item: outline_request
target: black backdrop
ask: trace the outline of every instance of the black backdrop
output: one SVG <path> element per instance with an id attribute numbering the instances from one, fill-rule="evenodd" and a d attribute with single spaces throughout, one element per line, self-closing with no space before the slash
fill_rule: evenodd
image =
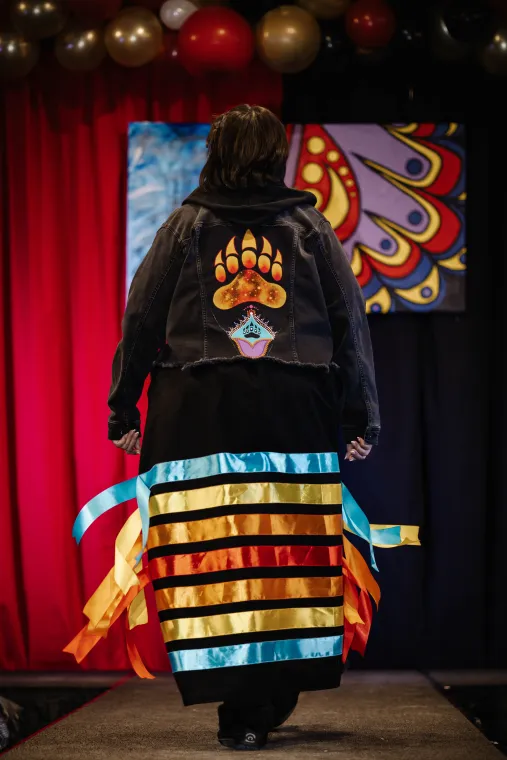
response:
<path id="1" fill-rule="evenodd" d="M 466 668 L 507 666 L 504 625 L 507 621 L 507 485 L 505 370 L 506 327 L 505 266 L 507 234 L 507 132 L 500 114 L 507 94 L 507 82 L 485 76 L 476 65 L 422 64 L 416 69 L 393 58 L 382 63 L 350 66 L 335 74 L 323 67 L 285 78 L 284 120 L 289 123 L 447 121 L 464 121 L 467 131 L 468 175 L 467 189 L 468 255 L 467 307 L 466 314 L 398 314 L 373 316 L 370 321 L 375 354 L 382 420 L 381 443 L 367 462 L 344 466 L 343 476 L 373 523 L 421 524 L 423 548 L 376 549 L 383 596 L 364 661 L 354 659 L 354 666 L 372 667 Z"/>

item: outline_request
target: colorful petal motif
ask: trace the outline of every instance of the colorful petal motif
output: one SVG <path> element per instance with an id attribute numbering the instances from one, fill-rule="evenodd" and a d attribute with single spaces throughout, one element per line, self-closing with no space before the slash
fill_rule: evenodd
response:
<path id="1" fill-rule="evenodd" d="M 465 221 L 465 170 L 464 127 L 458 124 L 411 124 L 360 124 L 296 125 L 288 129 L 291 144 L 286 183 L 311 192 L 317 197 L 317 208 L 325 214 L 343 245 L 364 294 L 368 312 L 419 311 L 462 311 L 464 306 L 466 258 Z"/>

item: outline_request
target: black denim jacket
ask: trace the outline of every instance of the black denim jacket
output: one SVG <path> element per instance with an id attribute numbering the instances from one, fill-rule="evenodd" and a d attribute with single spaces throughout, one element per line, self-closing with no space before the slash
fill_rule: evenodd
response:
<path id="1" fill-rule="evenodd" d="M 160 229 L 150 250 L 133 279 L 123 322 L 123 337 L 115 353 L 110 397 L 109 439 L 116 440 L 131 429 L 139 430 L 140 419 L 137 404 L 146 378 L 153 366 L 183 368 L 216 361 L 267 360 L 310 366 L 339 366 L 346 390 L 343 417 L 343 432 L 347 442 L 360 436 L 373 445 L 378 442 L 380 423 L 371 344 L 362 293 L 336 235 L 323 215 L 314 208 L 315 196 L 276 185 L 257 191 L 224 191 L 218 195 L 196 190 Z"/>

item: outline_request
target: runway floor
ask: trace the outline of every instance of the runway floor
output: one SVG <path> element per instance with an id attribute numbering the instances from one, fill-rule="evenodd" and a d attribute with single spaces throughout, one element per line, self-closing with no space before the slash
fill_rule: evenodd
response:
<path id="1" fill-rule="evenodd" d="M 423 676 L 416 673 L 348 672 L 340 690 L 302 694 L 297 709 L 286 725 L 271 734 L 271 739 L 264 753 L 292 758 L 305 756 L 311 760 L 334 757 L 344 760 L 487 760 L 501 760 L 504 756 Z M 216 704 L 183 708 L 171 677 L 161 677 L 153 681 L 142 681 L 136 678 L 130 679 L 6 753 L 14 760 L 160 760 L 216 759 L 217 752 L 230 757 L 232 753 L 216 743 Z"/>

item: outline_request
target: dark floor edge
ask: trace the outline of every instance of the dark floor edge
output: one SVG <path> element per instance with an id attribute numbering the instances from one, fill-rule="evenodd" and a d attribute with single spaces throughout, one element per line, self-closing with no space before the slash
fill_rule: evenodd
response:
<path id="1" fill-rule="evenodd" d="M 91 699 L 57 719 L 25 738 L 0 753 L 3 757 L 10 753 L 13 750 L 30 741 L 37 736 L 66 719 L 70 716 L 80 711 L 86 707 L 101 699 L 107 694 L 115 690 L 136 676 L 133 674 L 129 674 L 119 679 L 117 682 L 106 688 L 102 693 Z"/>

